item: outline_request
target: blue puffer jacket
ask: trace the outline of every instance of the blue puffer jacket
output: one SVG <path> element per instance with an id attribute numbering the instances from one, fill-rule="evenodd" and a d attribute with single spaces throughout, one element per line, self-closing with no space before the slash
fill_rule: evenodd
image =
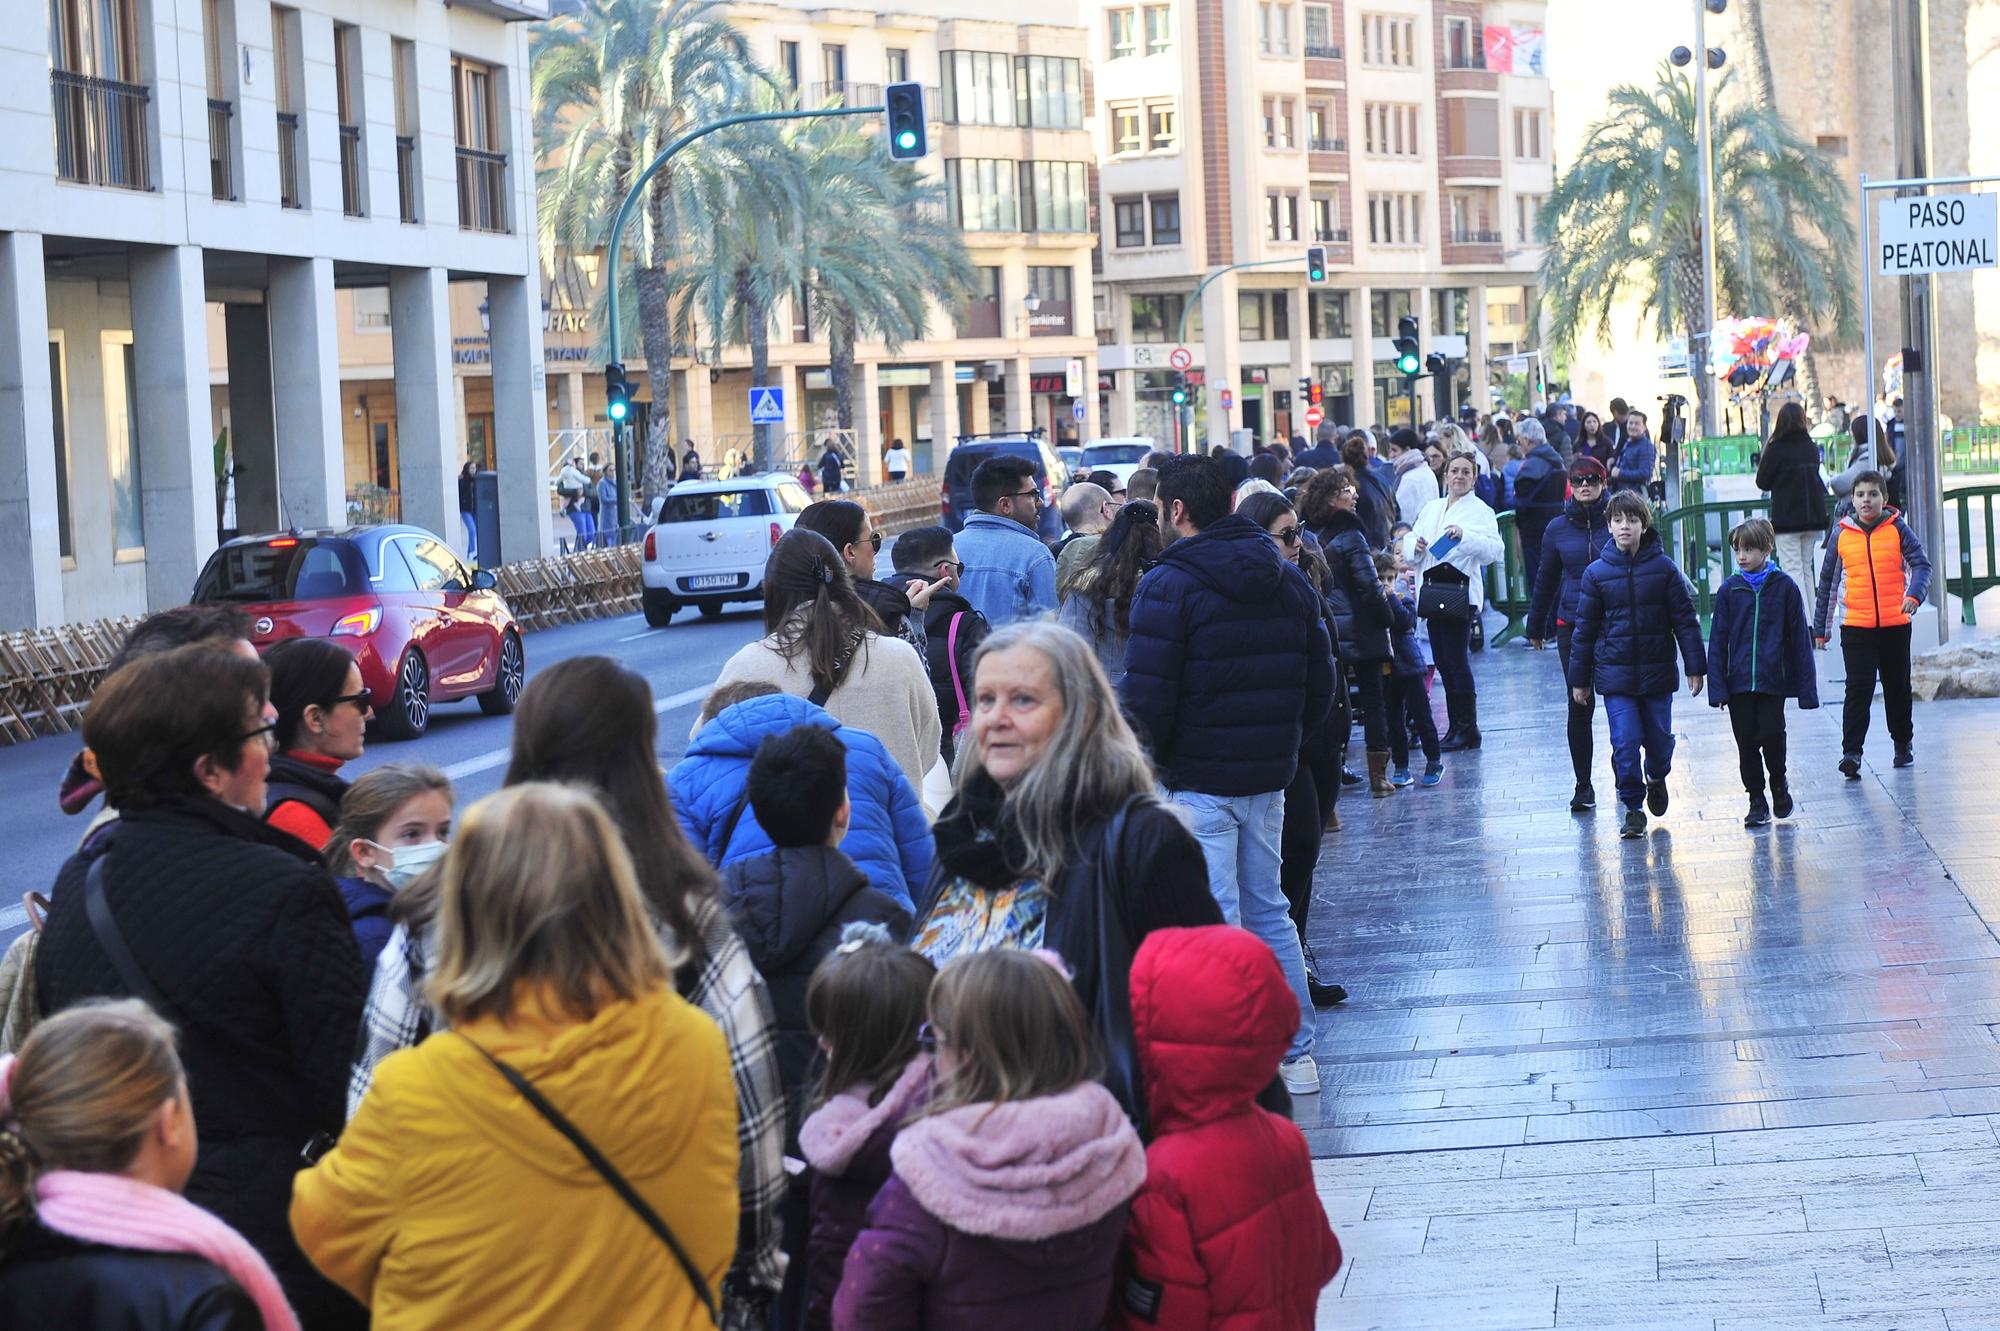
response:
<path id="1" fill-rule="evenodd" d="M 1674 655 L 1677 643 L 1688 676 L 1707 674 L 1707 662 L 1692 597 L 1681 571 L 1667 557 L 1656 532 L 1647 531 L 1631 556 L 1611 544 L 1584 572 L 1579 589 L 1569 675 L 1570 686 L 1591 688 L 1603 695 L 1649 696 L 1674 693 L 1681 682 Z"/>
<path id="2" fill-rule="evenodd" d="M 1796 698 L 1803 710 L 1819 706 L 1813 641 L 1799 586 L 1784 571 L 1769 564 L 1761 584 L 1754 586 L 1741 572 L 1729 577 L 1717 593 L 1712 614 L 1708 654 L 1712 669 L 1708 690 L 1710 704 L 1721 708 L 1735 695 L 1756 692 Z"/>
<path id="3" fill-rule="evenodd" d="M 871 884 L 909 910 L 914 888 L 927 881 L 933 853 L 931 830 L 916 792 L 876 736 L 842 724 L 824 709 L 791 694 L 754 697 L 723 710 L 696 734 L 684 758 L 669 772 L 668 781 L 677 817 L 695 846 L 717 867 L 771 851 L 774 845 L 745 804 L 748 768 L 761 739 L 807 723 L 833 730 L 846 747 L 851 823 L 840 849 L 862 870 Z M 725 847 L 722 843 L 725 829 L 740 805 L 744 806 Z"/>
<path id="4" fill-rule="evenodd" d="M 1427 667 L 1416 637 L 1417 618 L 1413 599 L 1390 597 L 1389 602 L 1394 620 L 1391 631 L 1393 651 L 1393 673 L 1398 678 L 1420 677 L 1426 673 Z"/>
<path id="5" fill-rule="evenodd" d="M 955 538 L 955 547 L 963 564 L 957 591 L 996 628 L 1021 620 L 1039 617 L 1057 610 L 1056 559 L 1034 531 L 1009 517 L 975 511 Z"/>
<path id="6" fill-rule="evenodd" d="M 1282 790 L 1292 782 L 1302 735 L 1323 720 L 1333 700 L 1333 657 L 1319 598 L 1303 574 L 1281 556 L 1273 539 L 1247 519 L 1230 514 L 1196 535 L 1172 542 L 1138 584 L 1131 609 L 1126 673 L 1119 687 L 1124 709 L 1150 747 L 1159 776 L 1166 787 L 1236 797 Z"/>
<path id="7" fill-rule="evenodd" d="M 1530 611 L 1525 634 L 1534 641 L 1554 638 L 1557 624 L 1575 625 L 1577 588 L 1584 572 L 1610 541 L 1603 500 L 1587 508 L 1572 497 L 1565 502 L 1561 515 L 1549 522 L 1542 540 L 1540 567 L 1536 570 Z"/>

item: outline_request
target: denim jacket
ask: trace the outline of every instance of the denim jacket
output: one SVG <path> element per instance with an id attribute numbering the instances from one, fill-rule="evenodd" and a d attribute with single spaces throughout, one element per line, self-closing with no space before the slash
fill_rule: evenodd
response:
<path id="1" fill-rule="evenodd" d="M 959 584 L 959 593 L 995 627 L 1052 613 L 1058 606 L 1055 582 L 1056 560 L 1035 532 L 1011 518 L 977 511 L 969 517 L 956 539 L 956 548 L 964 567 Z"/>

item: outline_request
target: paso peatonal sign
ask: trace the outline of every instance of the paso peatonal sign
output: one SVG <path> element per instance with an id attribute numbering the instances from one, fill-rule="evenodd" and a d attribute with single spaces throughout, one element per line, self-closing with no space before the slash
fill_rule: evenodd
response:
<path id="1" fill-rule="evenodd" d="M 1880 274 L 1888 277 L 2000 267 L 2000 194 L 1970 194 L 1896 197 L 1879 201 L 1878 210 L 1880 233 L 1877 245 Z"/>

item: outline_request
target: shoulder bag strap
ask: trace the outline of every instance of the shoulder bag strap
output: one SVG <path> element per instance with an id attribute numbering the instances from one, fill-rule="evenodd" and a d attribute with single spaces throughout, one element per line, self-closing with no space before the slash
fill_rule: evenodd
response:
<path id="1" fill-rule="evenodd" d="M 830 683 L 817 684 L 808 695 L 808 701 L 816 706 L 824 707 L 833 692 L 840 686 L 855 655 L 861 650 L 866 635 L 864 631 L 856 634 L 850 645 L 847 656 L 836 662 L 833 679 Z"/>
<path id="2" fill-rule="evenodd" d="M 177 1026 L 185 1025 L 139 966 L 108 907 L 103 884 L 105 866 L 108 856 L 107 852 L 92 860 L 86 875 L 84 894 L 86 912 L 96 939 L 128 991 L 145 1002 L 161 1016 Z"/>
<path id="3" fill-rule="evenodd" d="M 721 1322 L 718 1306 L 707 1282 L 665 1222 L 588 1139 L 515 1069 L 463 1034 L 457 1034 L 476 1050 L 562 1135 L 576 1148 L 612 1189 L 647 1225 L 672 1252 L 712 1321 L 719 1327 Z"/>
<path id="4" fill-rule="evenodd" d="M 725 856 L 734 834 L 749 804 L 749 795 L 746 785 L 746 790 L 733 807 L 722 827 L 718 851 L 718 861 Z"/>
<path id="5" fill-rule="evenodd" d="M 960 626 L 966 612 L 955 612 L 949 622 L 947 644 L 948 667 L 952 678 L 957 705 L 960 725 L 964 724 L 969 715 L 967 700 L 959 670 L 956 645 Z"/>

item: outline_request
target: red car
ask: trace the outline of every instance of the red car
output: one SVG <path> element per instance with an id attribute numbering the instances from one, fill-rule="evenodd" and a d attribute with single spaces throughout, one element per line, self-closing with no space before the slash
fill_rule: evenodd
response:
<path id="1" fill-rule="evenodd" d="M 425 733 L 433 704 L 474 696 L 489 716 L 511 713 L 523 687 L 525 671 L 521 634 L 488 571 L 469 572 L 446 543 L 428 530 L 403 525 L 293 531 L 241 537 L 222 545 L 203 568 L 192 599 L 198 603 L 230 603 L 251 617 L 254 644 L 260 652 L 289 637 L 327 637 L 349 649 L 358 661 L 381 730 L 391 738 L 415 738 Z"/>

